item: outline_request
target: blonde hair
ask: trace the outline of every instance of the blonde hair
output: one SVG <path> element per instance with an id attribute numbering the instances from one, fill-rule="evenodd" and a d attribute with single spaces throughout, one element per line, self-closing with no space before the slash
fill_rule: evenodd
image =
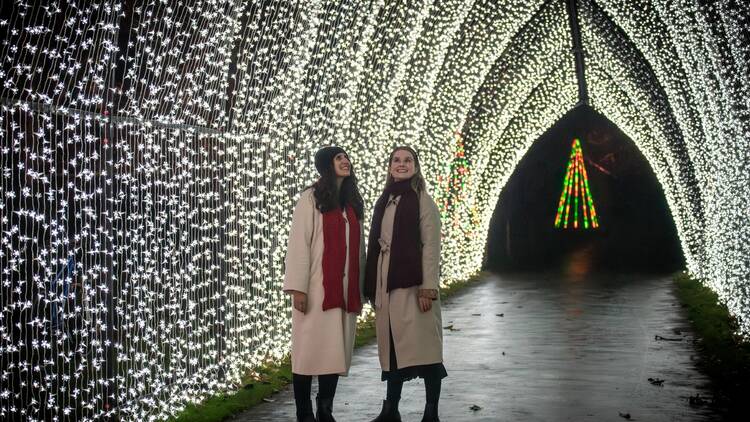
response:
<path id="1" fill-rule="evenodd" d="M 385 188 L 396 182 L 395 181 L 391 174 L 391 164 L 394 156 L 397 151 L 401 150 L 409 152 L 413 156 L 415 167 L 415 171 L 414 175 L 411 179 L 411 187 L 418 193 L 426 192 L 426 185 L 422 174 L 417 152 L 412 148 L 408 146 L 396 146 L 390 154 L 387 165 L 387 172 L 385 186 Z"/>

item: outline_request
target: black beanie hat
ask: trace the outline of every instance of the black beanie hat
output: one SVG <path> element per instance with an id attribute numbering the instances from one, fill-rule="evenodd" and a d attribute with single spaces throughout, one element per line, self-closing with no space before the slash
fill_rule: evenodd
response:
<path id="1" fill-rule="evenodd" d="M 340 153 L 347 153 L 341 147 L 335 146 L 327 146 L 329 147 L 324 147 L 318 150 L 315 155 L 315 166 L 319 174 L 322 175 L 330 166 L 335 156 Z"/>

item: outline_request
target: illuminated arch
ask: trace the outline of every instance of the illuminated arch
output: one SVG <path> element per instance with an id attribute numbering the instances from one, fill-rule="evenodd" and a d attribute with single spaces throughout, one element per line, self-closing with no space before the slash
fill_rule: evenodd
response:
<path id="1" fill-rule="evenodd" d="M 0 262 L 3 314 L 10 322 L 28 302 L 37 314 L 24 316 L 23 331 L 41 347 L 25 358 L 26 346 L 8 358 L 19 364 L 40 364 L 40 372 L 23 371 L 29 382 L 23 398 L 44 403 L 38 384 L 65 404 L 40 408 L 36 418 L 63 416 L 66 406 L 85 409 L 79 416 L 103 419 L 115 409 L 130 419 L 165 418 L 187 403 L 234 385 L 248 371 L 269 360 L 280 360 L 289 350 L 288 300 L 280 290 L 287 231 L 296 196 L 315 178 L 312 155 L 321 144 L 340 144 L 351 153 L 367 203 L 373 203 L 383 182 L 385 155 L 393 144 L 407 143 L 419 148 L 432 194 L 439 195 L 435 181 L 446 172 L 455 147 L 454 130 L 462 131 L 474 181 L 449 218 L 480 215 L 466 228 L 444 230 L 443 283 L 463 278 L 479 270 L 493 204 L 516 164 L 534 141 L 579 101 L 566 7 L 563 0 L 499 2 L 491 0 L 345 1 L 256 1 L 196 0 L 172 5 L 161 2 L 71 1 L 37 9 L 33 2 L 7 2 L 12 16 L 1 19 L 0 72 L 2 165 Z M 750 334 L 750 226 L 746 217 L 750 191 L 748 144 L 750 137 L 749 11 L 744 1 L 577 0 L 591 105 L 619 127 L 638 145 L 659 178 L 674 218 L 690 272 L 704 280 L 739 319 L 742 333 Z M 80 336 L 62 341 L 57 352 L 43 330 L 44 317 L 66 299 L 66 290 L 44 284 L 72 254 L 80 273 L 73 283 L 87 303 L 69 311 Z M 75 365 L 81 350 L 94 351 L 84 365 Z M 21 274 L 37 283 L 20 283 Z"/>

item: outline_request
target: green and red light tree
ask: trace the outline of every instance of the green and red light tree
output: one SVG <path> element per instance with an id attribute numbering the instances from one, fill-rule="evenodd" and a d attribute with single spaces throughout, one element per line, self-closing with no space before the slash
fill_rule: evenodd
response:
<path id="1" fill-rule="evenodd" d="M 555 220 L 555 228 L 571 229 L 591 229 L 599 227 L 598 217 L 595 208 L 593 198 L 591 194 L 580 141 L 577 137 L 573 142 L 561 193 Z"/>

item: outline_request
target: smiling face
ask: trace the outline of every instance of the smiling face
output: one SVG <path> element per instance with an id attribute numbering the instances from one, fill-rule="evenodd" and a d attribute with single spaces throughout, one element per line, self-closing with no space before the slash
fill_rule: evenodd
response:
<path id="1" fill-rule="evenodd" d="M 341 178 L 347 177 L 351 175 L 351 164 L 347 155 L 343 152 L 336 155 L 333 160 L 333 165 L 336 177 Z"/>
<path id="2" fill-rule="evenodd" d="M 399 149 L 394 152 L 391 159 L 389 167 L 389 172 L 392 178 L 397 182 L 409 179 L 414 176 L 416 169 L 414 156 L 408 150 Z"/>

